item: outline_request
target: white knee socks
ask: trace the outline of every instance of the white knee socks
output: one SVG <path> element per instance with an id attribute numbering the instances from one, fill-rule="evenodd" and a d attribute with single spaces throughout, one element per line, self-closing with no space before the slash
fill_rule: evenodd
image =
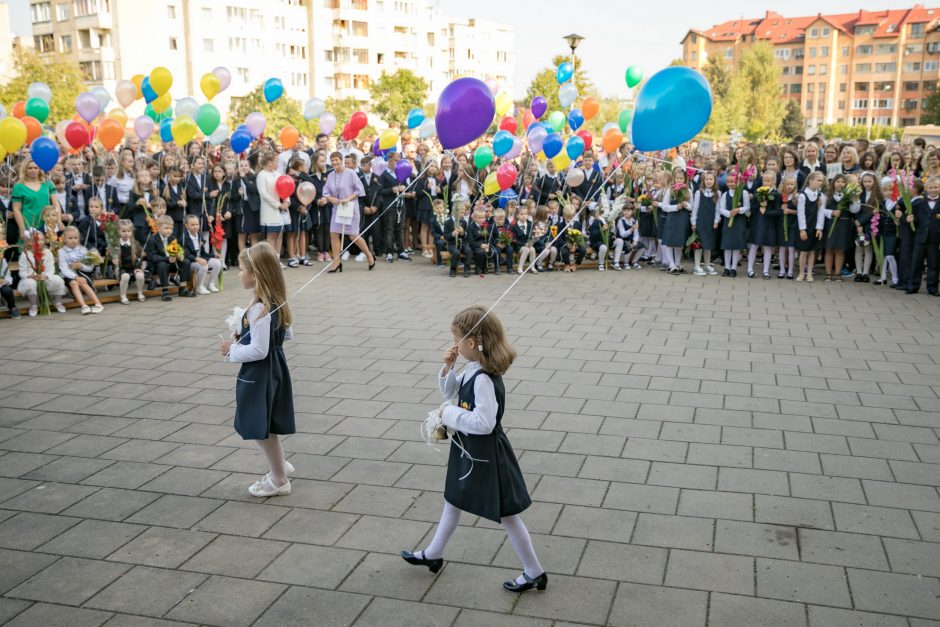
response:
<path id="1" fill-rule="evenodd" d="M 673 259 L 673 250 L 671 247 L 661 246 L 660 245 L 659 249 L 661 256 L 662 261 L 662 265 L 667 266 L 671 269 L 675 266 Z"/>

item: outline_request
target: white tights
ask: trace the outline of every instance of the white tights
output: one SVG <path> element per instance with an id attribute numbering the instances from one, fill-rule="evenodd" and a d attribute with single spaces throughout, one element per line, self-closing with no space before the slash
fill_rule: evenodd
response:
<path id="1" fill-rule="evenodd" d="M 555 262 L 558 255 L 558 249 L 554 246 L 549 247 L 545 247 L 542 252 L 537 259 L 537 264 L 541 265 L 546 256 L 549 258 L 549 265 L 553 266 Z"/>
<path id="2" fill-rule="evenodd" d="M 780 276 L 788 275 L 793 277 L 795 269 L 795 247 L 780 247 L 778 252 L 780 267 Z"/>
<path id="3" fill-rule="evenodd" d="M 500 522 L 506 532 L 511 544 L 522 562 L 525 574 L 532 578 L 539 577 L 544 571 L 538 560 L 531 542 L 531 538 L 520 516 L 515 515 L 502 518 Z M 443 510 L 439 524 L 431 543 L 421 552 L 424 559 L 439 559 L 443 557 L 445 547 L 458 524 L 462 511 L 445 501 Z M 524 577 L 520 576 L 515 581 L 520 584 L 525 583 Z"/>
<path id="4" fill-rule="evenodd" d="M 658 248 L 656 239 L 652 237 L 641 237 L 640 240 L 645 246 L 645 250 L 644 255 L 650 258 L 654 258 L 657 256 Z"/>
<path id="5" fill-rule="evenodd" d="M 725 269 L 730 270 L 734 270 L 737 266 L 740 261 L 741 257 L 741 250 L 724 250 L 724 265 Z"/>
<path id="6" fill-rule="evenodd" d="M 855 247 L 855 260 L 857 273 L 864 276 L 868 276 L 873 260 L 874 252 L 871 246 Z"/>
<path id="7" fill-rule="evenodd" d="M 884 283 L 887 279 L 887 272 L 890 271 L 892 278 L 892 284 L 897 284 L 899 280 L 897 261 L 894 255 L 886 255 L 882 263 L 880 279 Z"/>
<path id="8" fill-rule="evenodd" d="M 772 247 L 768 246 L 760 246 L 763 250 L 763 272 L 764 276 L 769 274 L 772 253 Z M 750 244 L 748 251 L 748 272 L 753 273 L 754 264 L 759 246 L 755 244 Z"/>
<path id="9" fill-rule="evenodd" d="M 696 249 L 694 252 L 695 267 L 696 269 L 701 268 L 704 255 L 704 262 L 706 266 L 711 266 L 711 250 Z"/>
<path id="10" fill-rule="evenodd" d="M 131 277 L 130 273 L 122 272 L 120 278 L 120 294 L 122 298 L 126 298 L 130 279 Z M 138 295 L 142 294 L 144 289 L 145 276 L 143 271 L 137 268 L 134 272 L 136 286 Z"/>
<path id="11" fill-rule="evenodd" d="M 520 249 L 518 270 L 521 272 L 536 262 L 536 253 L 533 247 L 524 246 Z"/>

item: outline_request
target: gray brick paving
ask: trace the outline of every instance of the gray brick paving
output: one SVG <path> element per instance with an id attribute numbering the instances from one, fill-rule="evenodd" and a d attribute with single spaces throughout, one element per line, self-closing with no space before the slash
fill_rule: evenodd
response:
<path id="1" fill-rule="evenodd" d="M 418 422 L 437 403 L 435 374 L 453 312 L 465 304 L 492 302 L 509 277 L 449 281 L 425 265 L 384 267 L 368 276 L 353 263 L 338 292 L 326 276 L 294 300 L 297 337 L 286 348 L 295 381 L 298 432 L 284 443 L 296 471 L 293 495 L 258 501 L 244 490 L 266 469 L 263 457 L 231 431 L 235 367 L 218 362 L 215 336 L 232 305 L 243 305 L 244 294 L 233 289 L 211 298 L 107 308 L 103 316 L 2 321 L 5 344 L 16 350 L 16 367 L 0 373 L 0 620 L 13 625 L 372 625 L 422 625 L 540 627 L 555 625 L 829 626 L 836 625 L 925 627 L 940 621 L 940 320 L 932 301 L 860 286 L 664 277 L 654 272 L 526 277 L 498 310 L 520 354 L 506 378 L 509 402 L 504 421 L 535 501 L 524 517 L 550 578 L 549 591 L 516 597 L 501 590 L 500 582 L 520 572 L 516 557 L 498 524 L 464 515 L 438 576 L 406 565 L 396 554 L 428 543 L 440 513 L 446 449 L 437 452 L 418 441 Z M 629 283 L 623 303 L 608 297 L 611 281 Z M 308 277 L 292 270 L 288 286 L 297 288 Z M 851 333 L 830 323 L 835 316 L 851 322 Z"/>

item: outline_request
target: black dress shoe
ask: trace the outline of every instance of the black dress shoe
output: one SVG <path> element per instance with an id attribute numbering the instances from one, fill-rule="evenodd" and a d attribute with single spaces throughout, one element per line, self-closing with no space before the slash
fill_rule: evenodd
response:
<path id="1" fill-rule="evenodd" d="M 327 271 L 327 273 L 335 273 L 337 272 L 342 273 L 343 269 L 343 265 L 340 261 L 339 265 L 330 270 Z"/>
<path id="2" fill-rule="evenodd" d="M 418 558 L 411 551 L 401 551 L 400 555 L 404 560 L 413 565 L 422 565 L 427 566 L 432 573 L 437 573 L 442 567 L 444 562 L 443 558 L 435 559 Z"/>
<path id="3" fill-rule="evenodd" d="M 544 591 L 547 586 L 547 574 L 543 572 L 542 574 L 535 578 L 531 578 L 524 572 L 522 573 L 526 583 L 518 584 L 515 580 L 505 581 L 503 584 L 503 588 L 511 592 L 524 592 L 534 588 L 540 591 Z"/>
<path id="4" fill-rule="evenodd" d="M 451 277 L 455 277 L 456 275 L 456 270 L 455 268 L 451 268 L 449 271 L 449 276 Z"/>

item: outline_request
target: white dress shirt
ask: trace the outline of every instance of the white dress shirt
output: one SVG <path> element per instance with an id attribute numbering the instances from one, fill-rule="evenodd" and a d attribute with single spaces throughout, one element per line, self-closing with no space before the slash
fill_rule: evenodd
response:
<path id="1" fill-rule="evenodd" d="M 475 378 L 474 387 L 475 406 L 473 410 L 467 410 L 455 405 L 446 406 L 442 414 L 443 424 L 457 431 L 473 435 L 486 435 L 492 433 L 496 425 L 498 409 L 493 380 L 484 374 Z M 458 376 L 453 369 L 445 373 L 445 365 L 439 373 L 439 389 L 445 399 L 456 398 L 463 383 L 481 369 L 479 362 L 472 361 L 468 363 Z"/>

